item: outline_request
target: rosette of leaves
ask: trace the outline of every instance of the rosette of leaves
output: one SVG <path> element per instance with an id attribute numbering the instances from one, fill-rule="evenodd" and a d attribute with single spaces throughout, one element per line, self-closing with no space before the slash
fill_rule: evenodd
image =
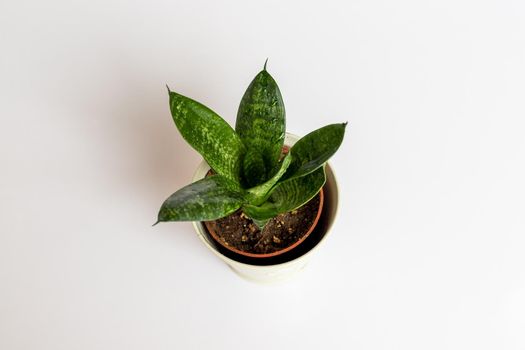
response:
<path id="1" fill-rule="evenodd" d="M 171 113 L 176 126 L 183 137 L 194 149 L 200 153 L 213 170 L 213 174 L 186 186 L 171 195 L 162 205 L 158 214 L 158 222 L 173 221 L 204 221 L 215 220 L 229 215 L 240 209 L 262 229 L 268 220 L 280 214 L 297 209 L 313 198 L 325 183 L 325 163 L 336 152 L 343 140 L 346 123 L 327 125 L 308 134 L 295 143 L 287 153 L 283 154 L 285 134 L 285 108 L 278 85 L 266 69 L 266 63 L 264 68 L 252 81 L 241 100 L 234 129 L 214 111 L 200 103 L 168 89 Z"/>

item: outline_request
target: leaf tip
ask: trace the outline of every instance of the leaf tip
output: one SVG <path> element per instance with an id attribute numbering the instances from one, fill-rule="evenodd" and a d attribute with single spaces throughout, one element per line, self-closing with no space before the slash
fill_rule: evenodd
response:
<path id="1" fill-rule="evenodd" d="M 266 71 L 267 64 L 268 60 L 268 58 L 266 58 L 263 68 L 264 71 Z"/>
<path id="2" fill-rule="evenodd" d="M 166 83 L 166 87 L 168 91 L 168 93 L 171 93 L 171 91 L 168 85 Z"/>
<path id="3" fill-rule="evenodd" d="M 157 220 L 152 226 L 153 227 L 157 225 L 160 221 L 161 220 Z"/>

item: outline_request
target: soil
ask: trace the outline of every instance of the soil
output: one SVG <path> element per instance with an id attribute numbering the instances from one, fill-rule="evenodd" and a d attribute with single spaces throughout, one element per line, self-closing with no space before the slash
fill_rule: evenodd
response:
<path id="1" fill-rule="evenodd" d="M 315 220 L 319 209 L 320 199 L 319 194 L 306 204 L 296 210 L 279 215 L 268 222 L 262 231 L 247 217 L 240 211 L 218 220 L 205 222 L 209 228 L 214 230 L 224 245 L 249 253 L 260 254 L 269 254 L 286 248 L 292 245 L 301 239 L 308 231 Z"/>

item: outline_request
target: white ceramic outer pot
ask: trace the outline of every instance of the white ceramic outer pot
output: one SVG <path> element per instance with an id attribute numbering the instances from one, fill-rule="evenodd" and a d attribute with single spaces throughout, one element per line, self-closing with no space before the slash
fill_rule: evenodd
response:
<path id="1" fill-rule="evenodd" d="M 326 166 L 326 174 L 327 180 L 325 185 L 325 189 L 332 194 L 324 199 L 330 201 L 323 210 L 327 210 L 327 224 L 325 228 L 326 231 L 317 244 L 308 251 L 292 260 L 286 262 L 270 265 L 261 265 L 249 264 L 237 261 L 224 255 L 216 249 L 215 244 L 211 242 L 211 237 L 208 235 L 204 226 L 201 222 L 192 222 L 198 235 L 207 247 L 230 267 L 235 272 L 240 276 L 248 280 L 261 283 L 272 283 L 286 280 L 293 276 L 298 272 L 302 270 L 311 258 L 314 252 L 319 248 L 320 244 L 327 236 L 336 217 L 338 205 L 338 192 L 336 179 L 328 163 Z M 194 182 L 205 177 L 210 168 L 204 160 L 196 170 L 192 180 Z M 300 138 L 287 132 L 285 140 L 285 145 L 292 146 Z"/>

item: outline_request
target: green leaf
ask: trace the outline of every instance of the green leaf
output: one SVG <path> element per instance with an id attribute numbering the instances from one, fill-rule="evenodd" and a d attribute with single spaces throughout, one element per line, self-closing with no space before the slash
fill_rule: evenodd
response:
<path id="1" fill-rule="evenodd" d="M 266 201 L 270 193 L 271 188 L 274 186 L 286 171 L 292 160 L 292 156 L 289 152 L 283 159 L 280 163 L 280 167 L 278 171 L 274 176 L 264 183 L 254 187 L 247 190 L 247 194 L 248 202 L 253 205 L 259 205 Z"/>
<path id="2" fill-rule="evenodd" d="M 244 156 L 242 164 L 242 168 L 243 170 L 241 178 L 241 183 L 245 188 L 249 188 L 257 185 L 264 181 L 266 173 L 266 168 L 263 157 L 260 152 L 256 149 L 252 148 L 248 148 Z"/>
<path id="3" fill-rule="evenodd" d="M 170 196 L 163 204 L 159 211 L 158 218 L 158 222 L 169 221 L 202 221 L 215 220 L 226 216 L 238 210 L 243 202 L 242 195 L 235 190 L 236 184 L 221 175 L 213 175 L 193 183 L 184 187 Z"/>
<path id="4" fill-rule="evenodd" d="M 252 218 L 251 218 L 253 222 L 260 230 L 260 231 L 264 231 L 263 230 L 265 226 L 268 222 L 270 219 L 259 220 Z"/>
<path id="5" fill-rule="evenodd" d="M 260 183 L 272 176 L 272 171 L 275 170 L 281 154 L 285 136 L 285 110 L 283 100 L 277 84 L 268 72 L 264 68 L 253 80 L 247 89 L 241 101 L 237 115 L 236 126 L 236 131 L 247 148 L 259 152 L 263 159 L 265 167 L 265 172 Z M 247 173 L 244 177 L 249 178 L 255 176 L 251 173 Z"/>
<path id="6" fill-rule="evenodd" d="M 200 153 L 215 172 L 239 184 L 240 182 L 240 171 L 242 155 L 244 154 L 244 147 L 241 140 L 229 124 L 209 108 L 203 105 L 198 102 L 174 92 L 170 91 L 170 107 L 173 118 L 178 129 L 186 141 L 196 150 Z"/>
<path id="7" fill-rule="evenodd" d="M 324 166 L 319 168 L 315 171 L 307 175 L 300 177 L 290 179 L 277 184 L 272 191 L 271 195 L 266 202 L 259 206 L 247 204 L 243 205 L 242 209 L 250 218 L 261 221 L 275 217 L 279 214 L 291 211 L 300 207 L 309 201 L 320 191 L 326 180 Z"/>
<path id="8" fill-rule="evenodd" d="M 341 124 L 331 124 L 316 130 L 303 137 L 290 149 L 293 159 L 285 174 L 282 178 L 282 180 L 303 176 L 316 170 L 321 166 L 337 151 L 343 140 L 346 126 L 346 122 Z"/>

